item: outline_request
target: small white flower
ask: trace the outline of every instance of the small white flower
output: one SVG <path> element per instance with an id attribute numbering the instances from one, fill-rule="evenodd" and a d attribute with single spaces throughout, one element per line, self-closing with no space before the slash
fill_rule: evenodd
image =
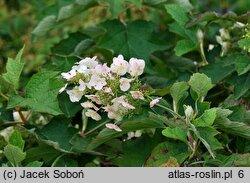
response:
<path id="1" fill-rule="evenodd" d="M 145 100 L 144 99 L 144 97 L 142 92 L 138 91 L 130 91 L 130 92 L 132 96 L 132 98 L 137 99 Z"/>
<path id="2" fill-rule="evenodd" d="M 104 64 L 99 64 L 95 67 L 95 71 L 98 75 L 103 76 L 108 76 L 110 72 L 110 68 L 108 67 L 106 63 Z"/>
<path id="3" fill-rule="evenodd" d="M 66 87 L 67 89 L 68 84 L 65 84 L 64 87 L 62 87 L 59 91 L 59 93 L 63 93 L 61 92 L 65 91 Z"/>
<path id="4" fill-rule="evenodd" d="M 162 98 L 163 97 L 158 97 L 160 98 L 157 98 L 153 100 L 150 102 L 150 106 L 151 108 L 157 104 Z"/>
<path id="5" fill-rule="evenodd" d="M 111 88 L 109 87 L 104 87 L 103 90 L 104 92 L 110 94 L 114 96 L 114 94 Z"/>
<path id="6" fill-rule="evenodd" d="M 97 121 L 101 120 L 101 116 L 95 111 L 91 109 L 88 109 L 85 113 L 86 116 L 90 117 L 95 120 Z"/>
<path id="7" fill-rule="evenodd" d="M 102 103 L 99 97 L 95 95 L 85 95 L 85 97 L 89 99 L 93 102 L 97 103 L 97 104 L 101 105 Z"/>
<path id="8" fill-rule="evenodd" d="M 108 105 L 103 107 L 102 107 L 107 113 L 108 111 L 108 118 L 111 119 L 116 119 L 114 120 L 118 121 L 122 120 L 123 116 L 119 113 L 119 110 L 117 106 L 112 106 Z"/>
<path id="9" fill-rule="evenodd" d="M 79 65 L 83 65 L 87 67 L 93 69 L 91 68 L 95 68 L 98 64 L 98 61 L 96 61 L 97 56 L 96 58 L 96 56 L 92 58 L 88 57 L 85 58 L 78 62 Z"/>
<path id="10" fill-rule="evenodd" d="M 93 74 L 91 77 L 91 78 L 88 84 L 88 88 L 94 87 L 95 89 L 99 91 L 100 90 L 107 84 L 105 78 L 103 78 L 97 75 L 98 74 Z"/>
<path id="11" fill-rule="evenodd" d="M 135 109 L 135 107 L 130 104 L 126 101 L 125 102 L 126 96 L 122 95 L 124 96 L 122 96 L 115 98 L 111 101 L 114 105 L 115 106 L 119 106 L 116 104 L 121 104 L 124 108 L 129 109 Z"/>
<path id="12" fill-rule="evenodd" d="M 145 61 L 141 59 L 133 58 L 132 57 L 129 61 L 129 71 L 130 75 L 134 77 L 137 76 L 141 75 L 143 73 L 145 66 Z"/>
<path id="13" fill-rule="evenodd" d="M 76 102 L 80 101 L 83 95 L 83 92 L 79 90 L 79 87 L 75 87 L 71 90 L 67 90 L 67 94 L 69 95 L 71 102 Z"/>
<path id="14" fill-rule="evenodd" d="M 111 70 L 112 72 L 117 74 L 121 76 L 127 73 L 129 67 L 129 63 L 126 61 L 124 59 L 122 55 L 117 56 L 119 57 L 114 57 L 113 59 L 113 63 L 111 65 Z"/>
<path id="15" fill-rule="evenodd" d="M 119 82 L 120 82 L 120 89 L 125 92 L 125 91 L 129 90 L 130 86 L 131 79 L 124 78 L 122 77 Z"/>
<path id="16" fill-rule="evenodd" d="M 87 84 L 83 81 L 80 79 L 79 80 L 79 90 L 81 91 L 85 91 Z"/>
<path id="17" fill-rule="evenodd" d="M 88 67 L 82 64 L 79 65 L 71 67 L 73 68 L 71 69 L 75 70 L 80 73 L 87 74 L 89 73 L 89 69 L 87 68 Z"/>
<path id="18" fill-rule="evenodd" d="M 76 76 L 76 72 L 73 68 L 72 70 L 66 73 L 61 73 L 61 74 L 63 77 L 64 78 L 67 80 L 69 80 L 75 76 Z"/>
<path id="19" fill-rule="evenodd" d="M 112 129 L 118 132 L 121 132 L 122 131 L 121 128 L 120 128 L 116 125 L 111 123 L 107 123 L 105 126 L 109 129 Z"/>
<path id="20" fill-rule="evenodd" d="M 211 44 L 209 44 L 208 47 L 208 51 L 210 51 L 214 49 L 215 45 Z"/>
<path id="21" fill-rule="evenodd" d="M 86 101 L 88 102 L 81 103 L 81 106 L 85 108 L 94 108 L 94 110 L 98 111 L 99 110 L 98 107 L 96 107 L 92 102 Z"/>

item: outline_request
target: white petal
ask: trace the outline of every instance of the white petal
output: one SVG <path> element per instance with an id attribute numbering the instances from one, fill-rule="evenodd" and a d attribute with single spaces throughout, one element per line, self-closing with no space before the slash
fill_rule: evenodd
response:
<path id="1" fill-rule="evenodd" d="M 101 120 L 101 116 L 95 111 L 91 109 L 88 109 L 85 113 L 86 116 L 90 117 L 95 120 L 97 121 Z"/>
<path id="2" fill-rule="evenodd" d="M 112 129 L 118 132 L 121 132 L 122 131 L 121 128 L 120 128 L 116 125 L 111 123 L 107 123 L 105 126 L 110 129 Z"/>
<path id="3" fill-rule="evenodd" d="M 61 92 L 65 91 L 66 87 L 67 89 L 68 84 L 64 84 L 66 85 L 60 89 L 59 92 L 59 93 L 63 93 Z"/>
<path id="4" fill-rule="evenodd" d="M 150 102 L 150 106 L 151 108 L 157 104 L 162 98 L 163 97 L 158 97 L 160 98 L 157 98 L 153 100 Z"/>
<path id="5" fill-rule="evenodd" d="M 121 78 L 120 81 L 120 89 L 125 92 L 125 91 L 129 90 L 130 86 L 130 84 L 131 80 L 126 78 Z"/>
<path id="6" fill-rule="evenodd" d="M 67 90 L 67 94 L 69 95 L 71 102 L 76 102 L 80 101 L 83 95 L 83 92 L 78 89 L 80 88 L 76 87 L 71 90 Z"/>

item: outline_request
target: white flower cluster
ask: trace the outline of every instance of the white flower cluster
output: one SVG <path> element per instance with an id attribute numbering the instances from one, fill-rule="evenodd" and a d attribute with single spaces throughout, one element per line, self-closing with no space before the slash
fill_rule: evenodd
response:
<path id="1" fill-rule="evenodd" d="M 96 57 L 90 58 L 88 57 L 76 63 L 69 72 L 60 74 L 67 80 L 67 84 L 59 91 L 60 93 L 66 90 L 71 102 L 79 102 L 83 96 L 88 99 L 85 103 L 81 103 L 82 107 L 86 109 L 85 115 L 95 120 L 101 120 L 101 116 L 98 112 L 102 110 L 108 113 L 108 118 L 118 121 L 128 114 L 131 110 L 135 109 L 138 104 L 138 100 L 144 100 L 145 94 L 140 88 L 141 84 L 138 78 L 144 71 L 145 63 L 143 59 L 131 58 L 128 63 L 121 54 L 119 56 L 113 58 L 113 62 L 109 67 L 106 63 L 102 64 L 98 61 Z"/>

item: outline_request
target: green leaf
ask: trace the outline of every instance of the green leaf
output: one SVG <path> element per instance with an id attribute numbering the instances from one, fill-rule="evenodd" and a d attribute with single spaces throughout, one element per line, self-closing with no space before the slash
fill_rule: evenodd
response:
<path id="1" fill-rule="evenodd" d="M 227 115 L 229 115 L 230 110 L 225 110 L 227 111 L 218 108 L 217 111 L 217 116 L 214 123 L 215 127 L 219 128 L 220 130 L 230 134 L 239 136 L 247 139 L 250 140 L 250 126 L 244 122 L 232 121 L 227 118 Z"/>
<path id="2" fill-rule="evenodd" d="M 160 143 L 159 145 L 155 147 L 153 151 L 152 151 L 145 164 L 146 167 L 158 167 L 163 165 L 168 162 L 168 160 L 172 157 L 174 157 L 178 162 L 181 165 L 189 155 L 188 149 L 187 145 L 181 142 L 172 142 L 168 141 L 166 142 Z"/>
<path id="3" fill-rule="evenodd" d="M 151 6 L 156 6 L 161 5 L 169 1 L 170 0 L 143 0 L 143 4 L 145 4 Z"/>
<path id="4" fill-rule="evenodd" d="M 142 0 L 128 0 L 136 6 L 136 7 L 140 9 L 142 6 Z"/>
<path id="5" fill-rule="evenodd" d="M 125 1 L 123 0 L 116 1 L 112 0 L 105 0 L 103 1 L 109 4 L 109 11 L 111 12 L 112 16 L 112 18 L 117 18 L 120 14 L 122 12 L 125 10 Z"/>
<path id="6" fill-rule="evenodd" d="M 175 50 L 177 56 L 181 56 L 189 52 L 197 49 L 198 47 L 198 45 L 197 45 L 190 40 L 186 40 L 186 39 L 184 40 L 179 40 L 176 45 Z"/>
<path id="7" fill-rule="evenodd" d="M 57 115 L 62 114 L 58 104 L 57 97 L 59 89 L 63 86 L 63 82 L 56 78 L 55 78 L 58 74 L 58 72 L 47 71 L 43 71 L 36 74 L 34 74 L 28 83 L 25 89 L 26 90 L 25 94 L 25 98 L 23 98 L 19 96 L 11 96 L 10 99 L 9 106 L 7 107 L 12 108 L 17 106 L 24 107 L 28 107 L 35 111 L 40 112 L 48 113 L 50 114 Z"/>
<path id="8" fill-rule="evenodd" d="M 209 77 L 211 78 L 213 83 L 218 83 L 222 81 L 224 79 L 230 75 L 235 71 L 235 67 L 232 65 L 228 65 L 226 59 L 220 59 L 213 63 L 209 63 L 209 64 L 205 66 L 200 68 L 200 72 L 204 73 L 205 74 Z M 234 61 L 234 57 L 229 56 L 227 59 L 232 62 L 233 59 Z"/>
<path id="9" fill-rule="evenodd" d="M 14 165 L 12 166 L 17 166 L 18 164 L 18 163 L 22 162 L 25 158 L 26 157 L 26 153 L 22 151 L 19 147 L 9 144 L 4 148 L 4 154 L 9 161 Z"/>
<path id="10" fill-rule="evenodd" d="M 6 81 L 13 85 L 15 89 L 18 89 L 19 81 L 20 76 L 23 69 L 24 64 L 25 63 L 21 61 L 21 57 L 23 53 L 24 47 L 18 52 L 18 53 L 15 59 L 8 58 L 8 60 L 6 68 L 7 72 L 2 76 L 5 81 Z"/>
<path id="11" fill-rule="evenodd" d="M 156 138 L 155 137 L 151 138 L 147 135 L 144 135 L 134 140 L 129 140 L 122 143 L 122 148 L 121 152 L 119 156 L 114 158 L 114 160 L 112 160 L 113 164 L 118 166 L 121 167 L 142 167 L 153 149 L 159 142 L 160 141 Z"/>
<path id="12" fill-rule="evenodd" d="M 114 20 L 112 21 L 108 21 L 103 24 L 103 26 L 106 30 L 106 32 L 100 41 L 97 45 L 97 47 L 113 50 L 115 56 L 121 54 L 127 59 L 134 57 L 143 59 L 147 61 L 151 53 L 157 50 L 162 50 L 166 48 L 166 45 L 160 45 L 155 43 L 150 40 L 154 27 L 152 23 L 144 21 L 135 21 L 130 23 L 126 26 L 118 20 Z"/>
<path id="13" fill-rule="evenodd" d="M 28 167 L 41 167 L 43 164 L 43 162 L 35 161 L 31 162 L 30 162 L 25 166 Z"/>
<path id="14" fill-rule="evenodd" d="M 188 82 L 191 87 L 192 90 L 196 92 L 199 98 L 201 97 L 205 97 L 207 94 L 207 93 L 213 86 L 211 79 L 206 76 L 205 74 L 196 73 L 192 75 L 189 81 L 190 82 Z"/>
<path id="15" fill-rule="evenodd" d="M 14 131 L 11 135 L 9 140 L 9 144 L 14 145 L 14 146 L 19 147 L 23 152 L 25 142 L 22 138 L 21 134 L 16 130 L 14 130 Z"/>
<path id="16" fill-rule="evenodd" d="M 187 18 L 186 12 L 184 8 L 178 5 L 174 4 L 168 4 L 170 5 L 165 5 L 165 7 L 167 11 L 172 17 L 179 25 L 184 26 L 189 20 L 188 16 Z"/>
<path id="17" fill-rule="evenodd" d="M 238 74 L 239 75 L 240 75 L 244 74 L 250 70 L 250 58 L 247 56 L 238 56 L 235 61 L 236 70 Z"/>
<path id="18" fill-rule="evenodd" d="M 210 110 L 205 110 L 204 114 L 198 118 L 194 120 L 193 121 L 192 123 L 197 127 L 207 127 L 212 126 L 216 117 L 216 109 L 208 109 Z"/>
<path id="19" fill-rule="evenodd" d="M 68 151 L 70 151 L 72 146 L 70 143 L 70 141 L 74 134 L 78 132 L 78 130 L 69 126 L 70 123 L 69 123 L 68 119 L 67 119 L 60 117 L 55 117 L 45 126 L 40 130 L 37 130 L 37 131 L 40 135 L 40 137 L 44 137 L 45 139 L 50 141 L 55 142 L 59 145 L 58 149 L 62 149 Z"/>
<path id="20" fill-rule="evenodd" d="M 250 87 L 249 82 L 250 84 L 250 73 L 246 73 L 240 76 L 234 75 L 233 75 L 229 82 L 234 86 L 234 97 L 235 99 L 239 99 L 241 97 L 247 92 L 249 91 Z"/>
<path id="21" fill-rule="evenodd" d="M 221 19 L 225 19 L 232 20 L 232 19 L 237 17 L 237 15 L 236 14 L 232 12 L 228 12 L 227 14 L 222 15 L 218 13 L 214 12 L 206 12 L 204 13 L 203 13 L 199 15 L 186 25 L 188 26 L 186 27 L 190 27 L 195 25 L 199 23 L 206 22 L 215 21 L 213 20 Z"/>
<path id="22" fill-rule="evenodd" d="M 167 137 L 170 138 L 179 140 L 187 144 L 188 144 L 186 132 L 185 134 L 185 131 L 178 127 L 172 128 L 168 127 L 162 131 L 162 134 Z"/>
<path id="23" fill-rule="evenodd" d="M 106 142 L 107 141 L 111 140 L 111 139 L 119 137 L 131 131 L 153 128 L 163 128 L 165 127 L 163 123 L 163 121 L 159 121 L 158 119 L 152 118 L 149 116 L 136 116 L 136 117 L 129 119 L 125 119 L 122 121 L 121 122 L 120 128 L 122 129 L 122 132 L 118 132 L 114 130 L 111 130 L 106 128 L 102 130 L 90 144 L 89 143 L 88 149 L 91 150 Z"/>
<path id="24" fill-rule="evenodd" d="M 24 162 L 28 163 L 29 162 L 35 161 L 39 161 L 43 160 L 46 165 L 48 165 L 52 163 L 60 154 L 60 152 L 56 150 L 52 147 L 48 145 L 44 144 L 42 144 L 36 147 L 33 147 L 27 150 L 27 154 L 26 158 Z"/>
<path id="25" fill-rule="evenodd" d="M 77 0 L 76 3 L 72 3 L 63 7 L 60 9 L 58 14 L 57 21 L 61 21 L 67 19 L 76 15 L 97 4 L 96 1 L 97 0 L 87 0 L 81 1 L 83 0 Z"/>
<path id="26" fill-rule="evenodd" d="M 239 46 L 243 49 L 249 52 L 250 52 L 250 38 L 249 37 L 245 37 L 247 38 L 244 38 L 239 41 L 238 42 Z"/>
<path id="27" fill-rule="evenodd" d="M 81 41 L 89 38 L 90 37 L 86 35 L 79 32 L 75 32 L 68 35 L 68 38 L 62 40 L 58 43 L 52 48 L 52 53 L 57 54 L 64 55 L 68 55 L 73 54 L 76 47 Z"/>
<path id="28" fill-rule="evenodd" d="M 58 159 L 57 158 L 53 164 L 53 167 L 77 167 L 79 166 L 77 161 L 69 157 L 63 156 Z"/>
<path id="29" fill-rule="evenodd" d="M 81 105 L 79 104 L 81 103 L 72 103 L 70 100 L 68 95 L 64 92 L 62 94 L 58 95 L 59 106 L 61 110 L 66 116 L 70 118 L 70 117 L 74 117 L 76 114 L 78 112 L 83 109 Z"/>
<path id="30" fill-rule="evenodd" d="M 57 20 L 56 16 L 52 15 L 46 17 L 41 21 L 39 23 L 32 32 L 32 34 L 34 34 L 36 36 L 43 36 L 56 25 L 56 18 Z"/>
<path id="31" fill-rule="evenodd" d="M 4 77 L 0 76 L 0 92 L 5 93 L 9 92 L 14 91 L 14 86 L 3 78 Z"/>
<path id="32" fill-rule="evenodd" d="M 213 136 L 215 136 L 219 134 L 219 132 L 213 128 L 209 127 L 198 127 L 197 129 L 199 132 L 202 138 L 208 143 L 211 148 L 211 150 L 215 150 L 220 149 L 222 148 L 222 144 Z"/>
<path id="33" fill-rule="evenodd" d="M 182 98 L 186 96 L 187 92 L 187 91 L 189 88 L 188 84 L 185 82 L 178 82 L 174 83 L 170 89 L 170 93 L 172 97 L 174 102 L 174 106 L 176 106 L 176 108 L 178 108 L 179 102 Z M 177 111 L 179 110 L 175 110 Z"/>

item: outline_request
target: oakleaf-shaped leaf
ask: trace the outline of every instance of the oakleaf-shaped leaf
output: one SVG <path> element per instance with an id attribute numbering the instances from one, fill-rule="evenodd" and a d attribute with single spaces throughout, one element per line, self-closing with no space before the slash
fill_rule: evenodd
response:
<path id="1" fill-rule="evenodd" d="M 58 74 L 58 72 L 46 71 L 42 71 L 32 76 L 25 89 L 26 90 L 25 94 L 25 98 L 23 98 L 19 96 L 11 96 L 10 99 L 8 106 L 10 108 L 17 107 L 15 106 L 24 107 L 28 107 L 35 111 L 40 112 L 48 113 L 50 114 L 57 115 L 62 114 L 58 104 L 57 97 L 59 89 L 63 86 L 63 82 L 56 78 L 55 78 Z"/>
<path id="2" fill-rule="evenodd" d="M 152 23 L 144 21 L 135 21 L 130 23 L 126 25 L 117 20 L 111 20 L 113 21 L 108 21 L 103 24 L 103 26 L 106 30 L 106 32 L 101 40 L 97 45 L 97 47 L 113 50 L 114 55 L 122 54 L 127 59 L 134 57 L 143 59 L 147 61 L 151 53 L 157 50 L 162 50 L 166 48 L 166 45 L 160 45 L 155 43 L 150 40 L 154 27 Z"/>

